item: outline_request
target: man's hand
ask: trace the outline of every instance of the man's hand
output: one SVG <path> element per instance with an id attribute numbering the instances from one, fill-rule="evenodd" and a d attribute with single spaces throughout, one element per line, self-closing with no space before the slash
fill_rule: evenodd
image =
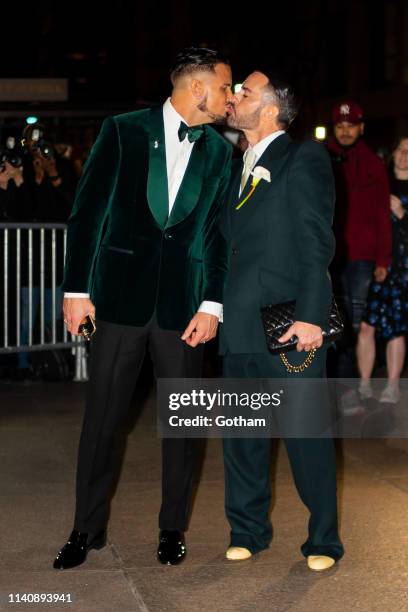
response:
<path id="1" fill-rule="evenodd" d="M 16 186 L 20 186 L 23 182 L 23 167 L 15 167 L 10 164 L 7 160 L 4 164 L 4 170 L 0 172 L 0 189 L 7 189 L 9 180 L 11 179 L 15 181 Z"/>
<path id="2" fill-rule="evenodd" d="M 217 316 L 201 312 L 199 312 L 194 315 L 181 337 L 190 347 L 195 347 L 200 343 L 204 343 L 212 339 L 216 336 L 219 320 Z"/>
<path id="3" fill-rule="evenodd" d="M 22 185 L 24 181 L 23 174 L 23 167 L 21 166 L 19 167 L 12 167 L 12 169 L 10 173 L 11 178 L 14 180 L 16 186 L 18 187 Z"/>
<path id="4" fill-rule="evenodd" d="M 6 162 L 4 165 L 4 169 L 0 171 L 0 189 L 6 190 L 8 186 L 8 183 L 11 177 L 10 172 L 8 168 L 9 164 Z"/>
<path id="5" fill-rule="evenodd" d="M 378 282 L 383 283 L 387 276 L 387 268 L 382 266 L 378 266 L 375 268 L 374 275 L 375 281 Z"/>
<path id="6" fill-rule="evenodd" d="M 314 348 L 320 348 L 323 343 L 322 329 L 318 326 L 308 323 L 299 321 L 295 321 L 285 334 L 278 341 L 283 343 L 289 341 L 292 336 L 297 336 L 298 340 L 296 347 L 298 352 L 303 351 L 301 350 L 309 351 Z"/>
<path id="7" fill-rule="evenodd" d="M 33 167 L 35 176 L 35 180 L 37 184 L 41 184 L 44 178 L 45 174 L 43 163 L 43 159 L 39 153 L 35 153 L 33 156 Z"/>
<path id="8" fill-rule="evenodd" d="M 90 299 L 81 297 L 79 298 L 64 298 L 63 305 L 64 321 L 69 332 L 74 335 L 78 335 L 78 327 L 82 320 L 89 314 L 95 319 L 95 308 Z"/>
<path id="9" fill-rule="evenodd" d="M 42 158 L 42 165 L 45 173 L 49 176 L 54 176 L 58 174 L 56 163 L 55 159 L 50 159 Z"/>
<path id="10" fill-rule="evenodd" d="M 37 184 L 41 184 L 45 176 L 52 177 L 59 177 L 50 180 L 52 187 L 59 187 L 62 183 L 62 178 L 58 174 L 58 172 L 55 159 L 46 159 L 38 152 L 34 154 L 33 163 L 35 174 L 35 179 Z"/>

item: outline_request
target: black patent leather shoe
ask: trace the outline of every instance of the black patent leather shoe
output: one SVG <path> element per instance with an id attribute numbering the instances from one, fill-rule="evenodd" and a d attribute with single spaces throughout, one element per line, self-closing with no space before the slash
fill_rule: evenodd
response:
<path id="1" fill-rule="evenodd" d="M 98 534 L 94 535 L 79 531 L 74 529 L 71 534 L 67 542 L 58 554 L 54 561 L 53 566 L 56 569 L 67 569 L 75 567 L 83 563 L 86 559 L 88 551 L 92 549 L 98 550 L 102 548 L 106 545 L 106 530 L 102 530 Z"/>
<path id="2" fill-rule="evenodd" d="M 159 537 L 158 558 L 159 562 L 165 565 L 175 565 L 180 563 L 183 561 L 187 551 L 183 533 L 177 530 L 162 530 Z"/>

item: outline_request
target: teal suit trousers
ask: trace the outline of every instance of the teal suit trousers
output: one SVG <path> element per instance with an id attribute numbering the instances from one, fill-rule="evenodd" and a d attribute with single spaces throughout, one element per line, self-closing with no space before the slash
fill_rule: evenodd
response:
<path id="1" fill-rule="evenodd" d="M 231 528 L 231 546 L 246 547 L 254 554 L 268 547 L 272 539 L 272 528 L 270 518 L 271 495 L 270 472 L 271 440 L 267 438 L 224 438 L 225 496 L 226 514 Z M 302 554 L 306 557 L 310 555 L 327 555 L 337 560 L 343 556 L 344 551 L 338 532 L 336 493 L 336 461 L 334 443 L 331 438 L 286 438 L 284 440 L 297 490 L 302 501 L 310 513 L 307 539 L 301 547 Z M 224 357 L 224 378 L 286 378 L 295 375 L 287 373 L 278 355 L 268 354 L 235 354 L 227 353 Z M 326 349 L 322 348 L 317 353 L 305 376 L 321 378 L 325 372 Z M 290 352 L 287 358 L 296 366 L 305 359 L 305 353 Z"/>

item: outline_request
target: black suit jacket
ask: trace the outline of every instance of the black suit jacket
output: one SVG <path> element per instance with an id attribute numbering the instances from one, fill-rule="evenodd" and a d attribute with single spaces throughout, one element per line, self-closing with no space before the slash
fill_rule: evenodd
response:
<path id="1" fill-rule="evenodd" d="M 334 208 L 335 191 L 330 159 L 324 147 L 313 141 L 296 144 L 285 134 L 273 140 L 256 164 L 270 171 L 271 182 L 262 179 L 252 195 L 240 209 L 235 206 L 249 194 L 250 180 L 239 199 L 238 193 L 242 168 L 242 162 L 237 168 L 231 182 L 221 228 L 229 246 L 229 266 L 224 295 L 224 312 L 220 335 L 220 353 L 265 353 L 267 349 L 259 309 L 266 304 L 296 300 L 295 319 L 325 327 L 327 323 L 332 291 L 328 267 L 334 255 L 334 236 L 331 228 Z"/>

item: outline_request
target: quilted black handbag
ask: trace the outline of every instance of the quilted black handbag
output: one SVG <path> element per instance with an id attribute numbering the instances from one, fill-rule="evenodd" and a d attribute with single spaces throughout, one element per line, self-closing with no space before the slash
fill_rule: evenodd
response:
<path id="1" fill-rule="evenodd" d="M 294 317 L 296 302 L 294 301 L 268 305 L 261 308 L 261 315 L 266 337 L 266 341 L 268 348 L 271 353 L 279 353 L 286 367 L 289 372 L 300 372 L 310 365 L 315 353 L 315 348 L 310 351 L 304 363 L 299 366 L 291 366 L 288 362 L 286 357 L 284 351 L 295 349 L 298 341 L 297 337 L 293 336 L 290 340 L 285 343 L 280 343 L 278 340 L 289 328 L 294 322 Z M 327 327 L 322 330 L 323 342 L 332 342 L 338 340 L 344 329 L 344 324 L 333 296 Z"/>

